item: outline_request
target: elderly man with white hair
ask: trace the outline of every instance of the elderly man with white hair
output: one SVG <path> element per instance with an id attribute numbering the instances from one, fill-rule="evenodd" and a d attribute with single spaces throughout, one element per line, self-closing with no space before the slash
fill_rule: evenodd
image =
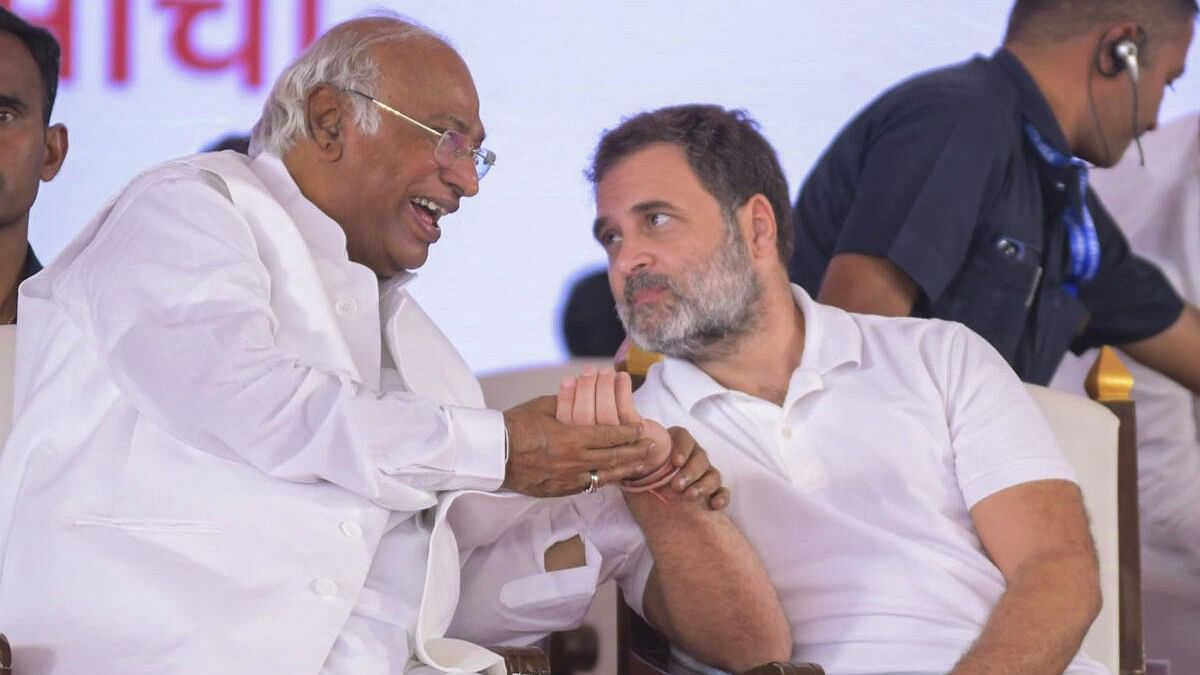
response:
<path id="1" fill-rule="evenodd" d="M 442 38 L 395 16 L 377 16 L 337 25 L 280 76 L 254 131 L 252 159 L 232 153 L 204 154 L 167 163 L 138 177 L 39 275 L 22 287 L 14 430 L 0 459 L 0 626 L 13 640 L 19 673 L 386 674 L 403 672 L 419 662 L 444 670 L 494 668 L 495 654 L 441 637 L 457 595 L 457 546 L 442 517 L 421 517 L 446 490 L 469 490 L 484 496 L 500 487 L 537 497 L 570 494 L 644 474 L 668 453 L 688 470 L 678 487 L 721 497 L 719 481 L 691 442 L 657 449 L 637 422 L 597 428 L 558 423 L 550 396 L 502 412 L 487 409 L 467 365 L 405 289 L 462 199 L 474 195 L 496 156 L 484 148 L 476 89 L 464 62 Z M 529 499 L 498 500 L 522 509 Z"/>

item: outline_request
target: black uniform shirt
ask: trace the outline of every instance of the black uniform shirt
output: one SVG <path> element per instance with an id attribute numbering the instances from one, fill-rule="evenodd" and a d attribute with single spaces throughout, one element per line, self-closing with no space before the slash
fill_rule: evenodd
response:
<path id="1" fill-rule="evenodd" d="M 1072 295 L 1062 284 L 1071 261 L 1061 214 L 1079 181 L 1073 168 L 1056 169 L 1043 161 L 1026 137 L 1023 124 L 1029 120 L 1047 141 L 1066 153 L 1067 143 L 1048 105 L 1025 68 L 1003 48 L 992 56 L 919 75 L 882 94 L 843 129 L 815 166 L 800 190 L 794 214 L 796 250 L 790 265 L 791 278 L 815 297 L 831 257 L 842 252 L 885 257 L 911 277 L 922 290 L 913 314 L 962 322 L 991 342 L 1025 381 L 1046 384 L 1068 348 L 1080 351 L 1103 344 L 1121 344 L 1153 336 L 1168 327 L 1182 312 L 1183 302 L 1156 267 L 1132 253 L 1113 220 L 1090 189 L 1086 198 L 1102 246 L 1098 275 Z"/>

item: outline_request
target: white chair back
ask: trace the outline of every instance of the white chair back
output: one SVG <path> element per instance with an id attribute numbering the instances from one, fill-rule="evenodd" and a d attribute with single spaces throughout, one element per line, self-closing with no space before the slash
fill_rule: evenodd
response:
<path id="1" fill-rule="evenodd" d="M 1101 612 L 1084 639 L 1083 650 L 1115 673 L 1120 672 L 1118 505 L 1118 437 L 1119 425 L 1117 417 L 1104 406 L 1089 399 L 1035 385 L 1026 386 L 1046 417 L 1067 460 L 1075 471 L 1088 513 L 1100 563 L 1100 576 L 1103 604 Z"/>
<path id="2" fill-rule="evenodd" d="M 504 410 L 539 396 L 557 394 L 560 382 L 563 377 L 577 375 L 586 367 L 600 368 L 613 367 L 613 360 L 609 358 L 577 358 L 562 363 L 527 366 L 514 369 L 480 374 L 479 379 L 488 408 Z"/>

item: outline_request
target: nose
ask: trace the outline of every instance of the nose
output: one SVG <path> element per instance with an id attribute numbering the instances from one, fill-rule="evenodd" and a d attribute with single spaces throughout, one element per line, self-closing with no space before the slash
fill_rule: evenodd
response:
<path id="1" fill-rule="evenodd" d="M 469 156 L 454 162 L 448 167 L 443 169 L 443 180 L 450 185 L 459 196 L 471 197 L 477 194 L 479 190 L 479 179 L 473 159 Z"/>
<path id="2" fill-rule="evenodd" d="M 614 270 L 622 277 L 627 278 L 641 272 L 648 271 L 653 268 L 654 258 L 650 251 L 640 242 L 636 236 L 626 236 L 621 242 L 610 263 L 610 269 Z"/>

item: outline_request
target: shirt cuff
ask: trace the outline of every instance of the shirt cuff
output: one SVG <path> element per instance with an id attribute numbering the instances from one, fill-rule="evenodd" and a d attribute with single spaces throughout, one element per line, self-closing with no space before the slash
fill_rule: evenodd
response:
<path id="1" fill-rule="evenodd" d="M 469 483 L 461 486 L 486 491 L 494 491 L 500 487 L 505 477 L 506 465 L 506 430 L 502 412 L 494 410 L 453 406 L 446 406 L 456 453 L 455 474 Z"/>
<path id="2" fill-rule="evenodd" d="M 1077 483 L 1074 472 L 1064 460 L 1053 458 L 1032 458 L 1018 461 L 1008 466 L 985 474 L 969 481 L 962 486 L 962 492 L 968 509 L 972 508 L 985 498 L 1004 489 L 1025 483 L 1042 480 L 1062 480 Z"/>

